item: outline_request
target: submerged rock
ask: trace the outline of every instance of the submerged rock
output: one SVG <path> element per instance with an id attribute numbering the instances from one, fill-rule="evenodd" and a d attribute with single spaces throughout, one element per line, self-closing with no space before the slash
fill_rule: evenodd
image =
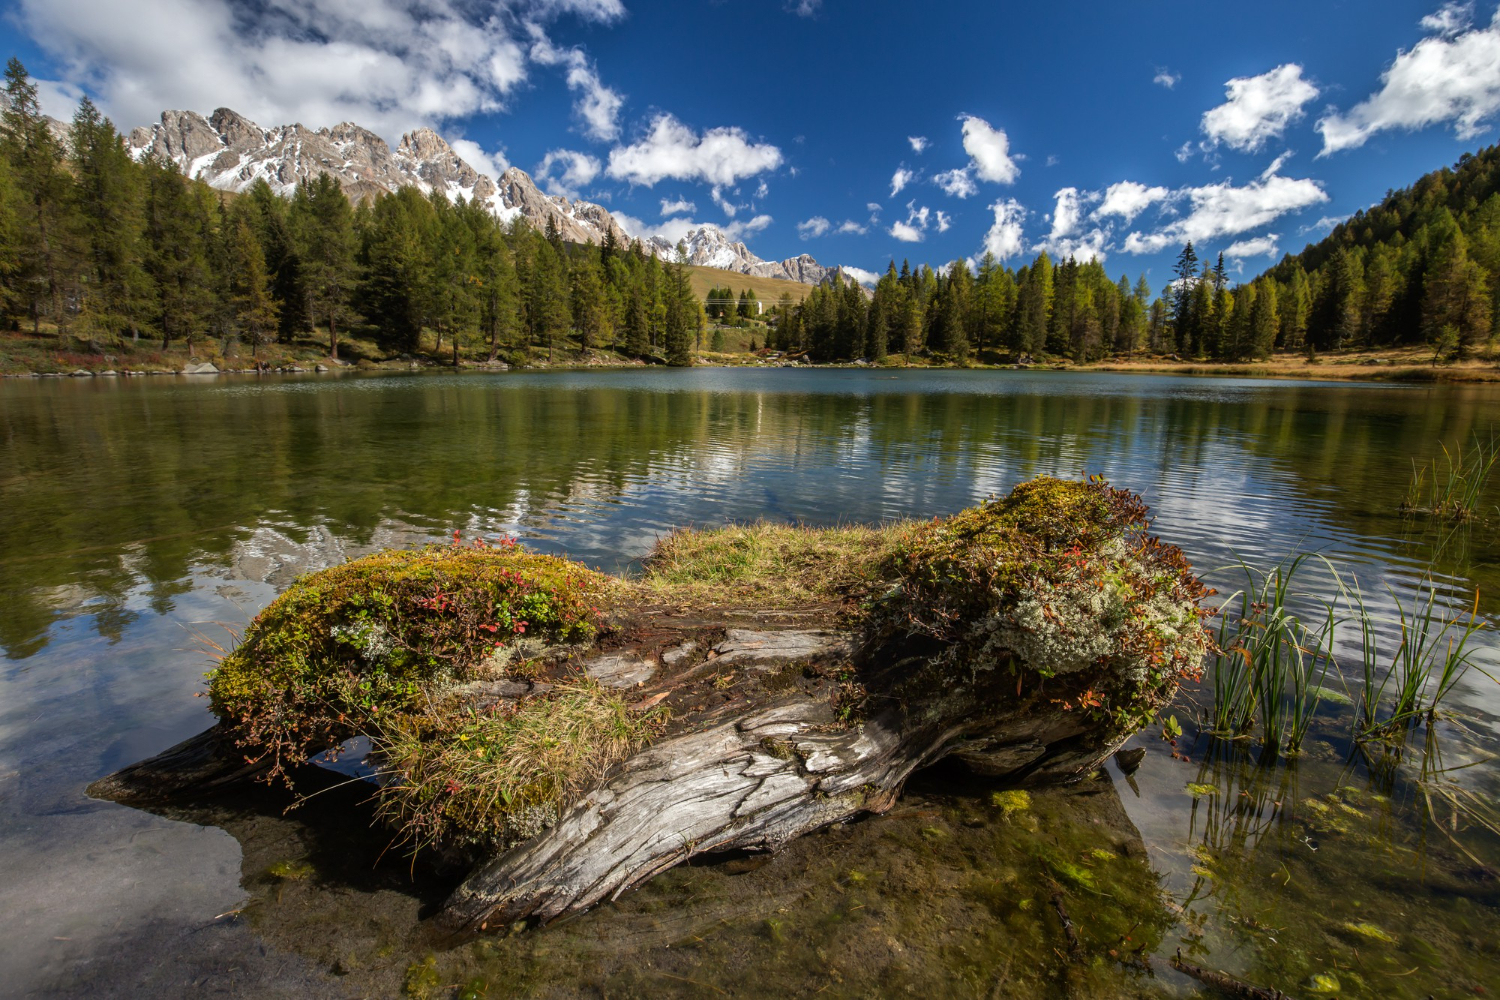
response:
<path id="1" fill-rule="evenodd" d="M 770 850 L 808 831 L 892 806 L 911 772 L 947 756 L 1020 785 L 1074 780 L 1096 768 L 1199 668 L 1206 646 L 1198 603 L 1204 592 L 1177 550 L 1150 537 L 1140 498 L 1098 482 L 1073 483 L 1043 478 L 953 517 L 846 533 L 771 528 L 679 535 L 665 543 L 641 580 L 620 580 L 507 543 L 381 553 L 304 577 L 260 614 L 213 676 L 209 691 L 220 722 L 210 733 L 94 785 L 94 795 L 143 804 L 247 776 L 288 777 L 296 765 L 355 736 L 368 738 L 383 775 L 377 814 L 412 843 L 475 866 L 439 916 L 452 931 L 482 931 L 529 918 L 546 921 L 587 908 L 697 854 Z M 695 614 L 682 605 L 707 593 L 743 597 L 749 607 L 716 606 Z M 782 593 L 820 597 L 770 609 Z"/>

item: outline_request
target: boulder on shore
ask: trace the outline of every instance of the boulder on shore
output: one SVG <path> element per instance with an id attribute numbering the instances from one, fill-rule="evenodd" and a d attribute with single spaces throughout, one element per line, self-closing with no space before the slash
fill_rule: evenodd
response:
<path id="1" fill-rule="evenodd" d="M 415 849 L 435 851 L 471 869 L 437 917 L 451 932 L 481 932 L 525 918 L 544 922 L 588 908 L 698 854 L 774 850 L 803 833 L 892 807 L 910 773 L 947 756 L 1010 784 L 1076 781 L 1097 767 L 1170 698 L 1181 678 L 1199 672 L 1207 644 L 1199 603 L 1205 592 L 1178 550 L 1148 535 L 1145 507 L 1136 495 L 1104 485 L 1042 478 L 952 517 L 871 528 L 816 529 L 763 525 L 674 534 L 661 543 L 638 579 L 619 579 L 506 542 L 384 552 L 304 577 L 263 611 L 211 678 L 214 729 L 92 785 L 96 797 L 150 807 L 252 778 L 288 781 L 307 759 L 363 735 L 382 774 L 377 815 Z"/>

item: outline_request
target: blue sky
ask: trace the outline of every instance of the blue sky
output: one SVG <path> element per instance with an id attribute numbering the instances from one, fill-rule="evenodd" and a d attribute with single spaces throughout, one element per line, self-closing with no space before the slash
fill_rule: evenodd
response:
<path id="1" fill-rule="evenodd" d="M 880 272 L 891 259 L 939 263 L 993 249 L 1019 267 L 1039 250 L 1103 256 L 1111 273 L 1144 274 L 1159 288 L 1183 239 L 1192 237 L 1205 257 L 1226 250 L 1246 277 L 1319 236 L 1335 221 L 1494 138 L 1500 103 L 1500 30 L 1494 6 L 1382 1 L 1254 4 L 946 4 L 796 0 L 296 0 L 10 0 L 0 30 L 42 85 L 49 111 L 61 115 L 86 91 L 124 128 L 152 122 L 162 109 L 232 107 L 263 124 L 360 122 L 394 140 L 407 128 L 432 124 L 482 169 L 521 166 L 550 189 L 604 202 L 634 230 L 678 236 L 691 225 L 717 224 L 768 259 L 810 253 L 823 262 Z"/>

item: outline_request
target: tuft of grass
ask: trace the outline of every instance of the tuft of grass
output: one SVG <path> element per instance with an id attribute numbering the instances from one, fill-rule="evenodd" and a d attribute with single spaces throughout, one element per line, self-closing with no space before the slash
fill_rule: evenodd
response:
<path id="1" fill-rule="evenodd" d="M 1294 610 L 1294 581 L 1312 555 L 1304 552 L 1263 571 L 1239 561 L 1246 578 L 1246 588 L 1228 597 L 1221 612 L 1211 718 L 1213 733 L 1234 738 L 1249 732 L 1259 718 L 1262 743 L 1272 752 L 1299 751 L 1325 689 L 1322 683 L 1332 663 L 1337 622 L 1334 605 L 1326 602 L 1314 623 L 1305 622 Z M 1239 614 L 1223 613 L 1238 600 Z"/>
<path id="2" fill-rule="evenodd" d="M 1492 435 L 1487 441 L 1476 434 L 1467 453 L 1461 443 L 1450 452 L 1446 445 L 1442 445 L 1443 457 L 1419 466 L 1413 458 L 1411 479 L 1402 506 L 1403 512 L 1426 514 L 1459 522 L 1478 515 L 1480 499 L 1500 457 L 1500 440 Z"/>
<path id="3" fill-rule="evenodd" d="M 765 608 L 799 608 L 849 598 L 857 600 L 868 596 L 880 582 L 880 566 L 910 528 L 909 521 L 876 526 L 845 525 L 822 528 L 766 522 L 757 522 L 711 530 L 680 529 L 661 539 L 645 563 L 639 586 L 649 600 L 702 606 L 737 604 Z"/>
<path id="4" fill-rule="evenodd" d="M 378 813 L 419 847 L 439 842 L 461 847 L 504 848 L 549 826 L 572 797 L 660 733 L 668 717 L 665 708 L 635 714 L 621 699 L 586 679 L 497 713 L 426 714 L 406 716 L 383 728 L 374 749 L 396 777 L 381 788 Z"/>

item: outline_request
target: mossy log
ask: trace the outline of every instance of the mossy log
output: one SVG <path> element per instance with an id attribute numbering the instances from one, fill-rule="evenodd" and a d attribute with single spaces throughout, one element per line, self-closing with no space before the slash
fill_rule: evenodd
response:
<path id="1" fill-rule="evenodd" d="M 1151 538 L 1139 498 L 1106 485 L 1042 479 L 950 518 L 841 533 L 767 526 L 675 535 L 660 546 L 642 579 L 620 580 L 508 545 L 383 554 L 306 577 L 262 613 L 210 683 L 219 725 L 207 735 L 95 784 L 94 795 L 139 804 L 254 774 L 275 776 L 357 734 L 369 737 L 381 773 L 380 816 L 407 841 L 474 866 L 437 918 L 453 933 L 477 932 L 577 913 L 698 854 L 772 850 L 811 830 L 892 807 L 910 773 L 947 756 L 1012 783 L 1064 782 L 1084 776 L 1120 747 L 1200 664 L 1206 645 L 1198 584 L 1178 551 Z"/>

